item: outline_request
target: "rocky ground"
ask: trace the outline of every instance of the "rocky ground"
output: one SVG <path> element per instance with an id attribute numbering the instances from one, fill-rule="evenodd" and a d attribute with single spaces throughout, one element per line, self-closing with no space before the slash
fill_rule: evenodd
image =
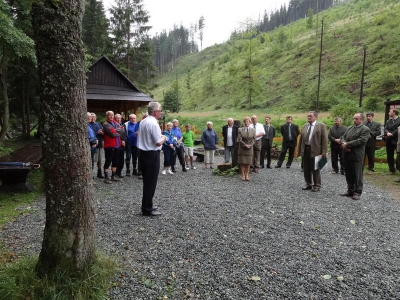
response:
<path id="1" fill-rule="evenodd" d="M 98 247 L 121 262 L 121 271 L 112 279 L 109 299 L 397 299 L 400 294 L 400 200 L 367 181 L 360 202 L 338 195 L 346 190 L 345 176 L 330 174 L 330 167 L 323 168 L 322 177 L 323 185 L 320 192 L 303 191 L 304 180 L 298 161 L 289 169 L 262 169 L 259 174 L 252 175 L 249 182 L 241 181 L 239 177 L 220 177 L 212 175 L 212 171 L 203 169 L 201 164 L 195 164 L 199 168 L 184 173 L 179 169 L 175 175 L 160 175 L 155 197 L 155 201 L 163 215 L 159 217 L 143 217 L 140 212 L 142 181 L 135 176 L 124 178 L 121 182 L 106 186 L 98 179 L 95 187 L 97 218 L 96 224 Z M 7 225 L 0 233 L 0 238 L 6 241 L 7 246 L 20 253 L 39 253 L 42 232 L 44 225 L 44 199 L 31 206 L 29 214 L 22 215 L 14 222 Z"/>

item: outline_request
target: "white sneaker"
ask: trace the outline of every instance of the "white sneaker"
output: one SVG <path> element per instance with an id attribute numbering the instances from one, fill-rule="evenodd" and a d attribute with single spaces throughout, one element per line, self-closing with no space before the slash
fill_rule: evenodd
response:
<path id="1" fill-rule="evenodd" d="M 190 169 L 189 166 L 186 166 L 185 169 L 188 170 Z"/>
<path id="2" fill-rule="evenodd" d="M 168 172 L 168 174 L 172 174 L 170 175 L 174 174 L 170 169 Z"/>
<path id="3" fill-rule="evenodd" d="M 166 175 L 166 170 L 163 170 L 162 173 L 164 175 Z"/>
<path id="4" fill-rule="evenodd" d="M 194 170 L 197 168 L 193 166 L 190 168 Z"/>

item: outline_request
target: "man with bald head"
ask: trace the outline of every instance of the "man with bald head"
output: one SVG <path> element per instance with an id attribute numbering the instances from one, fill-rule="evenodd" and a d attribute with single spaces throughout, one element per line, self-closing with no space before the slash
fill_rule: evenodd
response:
<path id="1" fill-rule="evenodd" d="M 232 118 L 228 118 L 227 121 L 227 125 L 222 126 L 222 132 L 224 144 L 224 157 L 225 163 L 229 163 L 232 154 L 232 158 L 235 155 L 234 150 L 234 148 L 238 134 L 238 126 L 234 125 L 234 122 Z"/>
<path id="2" fill-rule="evenodd" d="M 131 176 L 130 169 L 130 163 L 132 158 L 132 175 L 139 175 L 137 167 L 138 155 L 137 140 L 139 128 L 139 122 L 137 122 L 137 118 L 135 114 L 129 114 L 129 121 L 125 122 L 125 126 L 127 134 L 126 161 L 125 159 L 126 167 L 126 176 Z"/>
<path id="3" fill-rule="evenodd" d="M 253 148 L 253 172 L 258 173 L 260 168 L 260 160 L 261 144 L 261 140 L 262 138 L 265 134 L 264 128 L 262 124 L 257 122 L 257 117 L 258 116 L 254 115 L 251 117 L 252 125 L 251 123 L 250 127 L 254 128 L 256 132 L 256 137 L 255 135 L 256 140 L 254 145 Z"/>
<path id="4" fill-rule="evenodd" d="M 363 189 L 363 168 L 365 153 L 365 147 L 370 137 L 370 130 L 367 126 L 363 125 L 364 116 L 361 112 L 354 115 L 353 120 L 354 125 L 348 128 L 341 138 L 341 146 L 344 151 L 344 161 L 346 173 L 347 191 L 342 196 L 350 197 L 354 200 L 359 200 Z"/>
<path id="5" fill-rule="evenodd" d="M 116 131 L 119 127 L 118 123 L 114 119 L 114 111 L 106 111 L 106 120 L 103 124 L 104 140 L 104 151 L 105 155 L 104 172 L 105 180 L 104 178 L 104 183 L 108 184 L 112 184 L 113 181 L 117 181 L 121 180 L 116 176 L 116 171 L 118 164 L 118 149 L 121 145 L 120 134 Z M 111 164 L 111 179 L 109 176 L 109 168 Z"/>

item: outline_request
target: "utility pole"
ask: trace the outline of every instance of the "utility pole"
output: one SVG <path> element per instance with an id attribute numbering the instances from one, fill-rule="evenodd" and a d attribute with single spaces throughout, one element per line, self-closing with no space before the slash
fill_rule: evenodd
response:
<path id="1" fill-rule="evenodd" d="M 322 23 L 321 32 L 321 36 L 320 51 L 319 66 L 318 83 L 317 100 L 316 105 L 316 109 L 318 112 L 319 108 L 320 92 L 320 88 L 321 70 L 322 59 L 323 43 L 323 39 L 324 25 L 324 21 L 322 18 L 321 23 Z"/>
<path id="2" fill-rule="evenodd" d="M 364 44 L 363 49 L 363 62 L 362 75 L 361 82 L 360 95 L 359 106 L 361 109 L 362 105 L 363 94 L 364 80 L 365 71 L 366 59 L 366 47 Z"/>

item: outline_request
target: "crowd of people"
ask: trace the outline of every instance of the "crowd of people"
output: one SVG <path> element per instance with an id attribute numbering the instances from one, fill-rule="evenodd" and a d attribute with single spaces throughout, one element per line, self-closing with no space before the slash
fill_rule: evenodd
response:
<path id="1" fill-rule="evenodd" d="M 104 124 L 96 123 L 96 114 L 88 112 L 88 133 L 92 162 L 92 169 L 97 165 L 97 177 L 104 179 L 104 183 L 111 184 L 115 181 L 119 181 L 126 176 L 136 175 L 143 179 L 143 190 L 142 211 L 144 215 L 154 216 L 160 214 L 152 203 L 160 168 L 160 151 L 163 150 L 164 164 L 161 175 L 171 175 L 177 172 L 175 168 L 177 157 L 183 172 L 197 169 L 193 162 L 195 137 L 190 124 L 186 124 L 182 133 L 177 118 L 166 124 L 165 130 L 161 132 L 158 120 L 161 116 L 161 105 L 157 102 L 151 102 L 148 107 L 148 112 L 143 115 L 142 121 L 138 123 L 136 114 L 131 114 L 128 121 L 123 122 L 120 114 L 110 111 L 106 112 Z M 364 159 L 368 159 L 367 173 L 374 173 L 375 140 L 381 133 L 381 125 L 373 119 L 375 114 L 371 112 L 366 114 L 366 121 L 363 113 L 358 113 L 353 116 L 353 125 L 348 128 L 342 125 L 341 117 L 335 118 L 334 125 L 328 130 L 325 124 L 318 121 L 318 114 L 315 110 L 307 113 L 307 121 L 301 128 L 292 122 L 292 116 L 286 116 L 286 123 L 281 126 L 282 142 L 281 153 L 274 168 L 281 168 L 288 152 L 286 168 L 290 168 L 293 161 L 296 146 L 300 157 L 305 184 L 302 189 L 318 193 L 322 187 L 320 170 L 326 162 L 328 150 L 328 143 L 330 143 L 332 173 L 344 175 L 347 183 L 346 192 L 340 195 L 360 200 L 363 189 Z M 222 129 L 225 163 L 231 163 L 232 167 L 239 166 L 241 181 L 249 181 L 251 172 L 258 173 L 262 168 L 272 169 L 271 158 L 272 143 L 276 133 L 275 127 L 271 125 L 271 116 L 266 116 L 264 125 L 257 121 L 257 115 L 244 118 L 242 127 L 235 125 L 233 118 L 228 118 L 227 123 Z M 382 136 L 386 143 L 387 158 L 390 174 L 394 174 L 396 169 L 400 170 L 400 120 L 397 109 L 391 109 Z M 208 121 L 200 137 L 204 148 L 204 169 L 214 169 L 214 156 L 219 141 L 217 132 L 213 128 L 213 123 Z M 102 156 L 105 160 L 102 166 Z M 394 158 L 397 151 L 397 160 Z"/>

